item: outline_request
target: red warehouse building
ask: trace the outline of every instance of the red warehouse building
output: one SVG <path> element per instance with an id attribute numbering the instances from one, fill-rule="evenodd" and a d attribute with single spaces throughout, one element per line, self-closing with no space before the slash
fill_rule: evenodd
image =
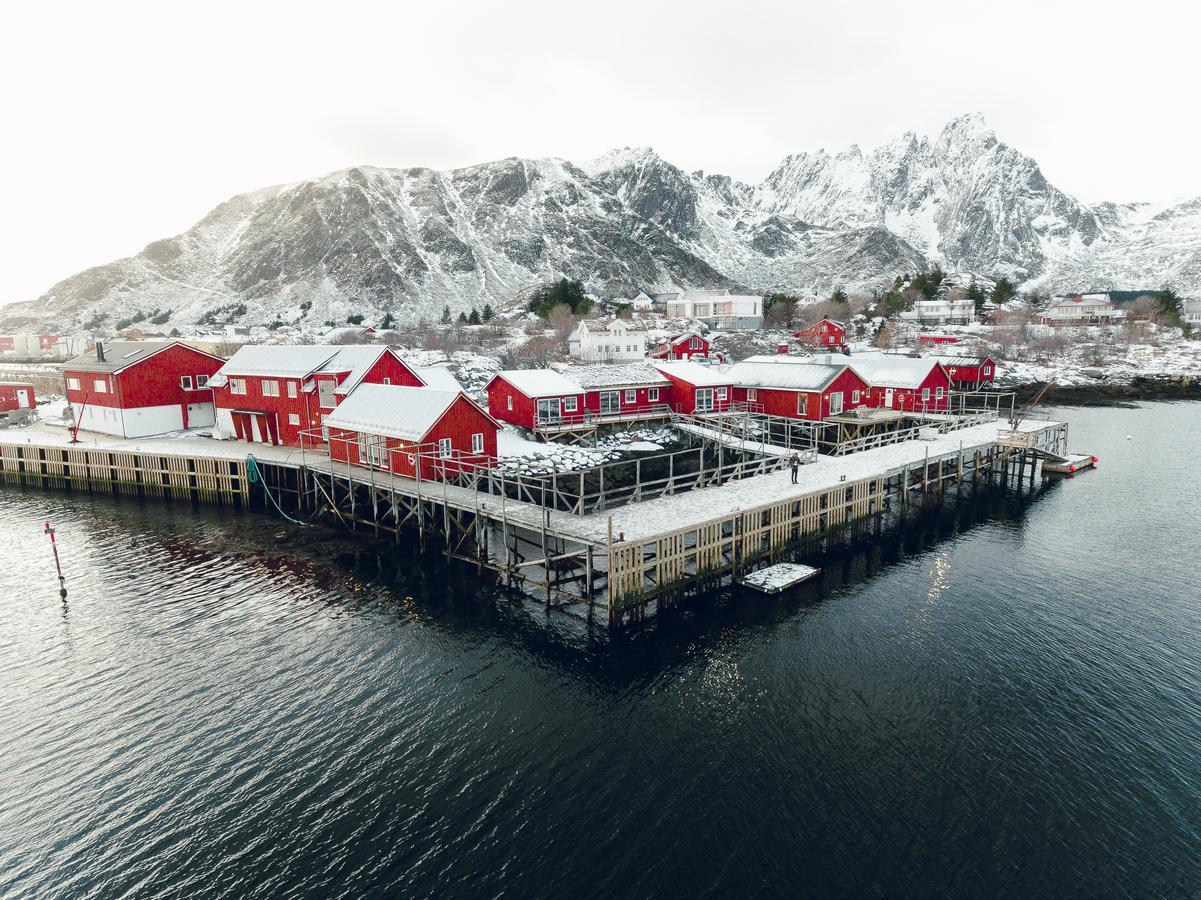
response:
<path id="1" fill-rule="evenodd" d="M 733 366 L 726 375 L 734 382 L 734 401 L 771 415 L 812 420 L 821 420 L 867 404 L 869 386 L 865 379 L 845 362 L 825 362 L 812 358 L 792 358 L 777 356 L 755 356 Z"/>
<path id="2" fill-rule="evenodd" d="M 793 336 L 804 343 L 815 348 L 830 350 L 844 350 L 848 346 L 846 325 L 839 321 L 825 318 L 809 327 L 796 332 Z"/>
<path id="3" fill-rule="evenodd" d="M 573 420 L 580 416 L 584 408 L 584 389 L 551 369 L 502 370 L 490 380 L 486 388 L 490 413 L 496 419 L 532 430 L 547 426 L 557 426 L 565 420 Z"/>
<path id="4" fill-rule="evenodd" d="M 938 346 L 958 343 L 960 339 L 958 337 L 945 335 L 933 335 L 927 334 L 918 336 L 919 345 L 924 346 Z"/>
<path id="5" fill-rule="evenodd" d="M 239 349 L 212 379 L 218 433 L 223 437 L 270 444 L 300 445 L 302 433 L 319 429 L 327 414 L 360 384 L 373 384 L 421 387 L 425 382 L 388 347 L 377 345 L 349 345 L 273 346 L 247 345 Z"/>
<path id="6" fill-rule="evenodd" d="M 871 385 L 870 405 L 909 412 L 946 412 L 950 407 L 951 379 L 946 369 L 937 358 L 915 358 L 880 354 L 855 356 L 851 362 L 852 367 Z"/>
<path id="7" fill-rule="evenodd" d="M 0 381 L 0 412 L 8 412 L 19 409 L 31 409 L 35 407 L 36 402 L 33 384 L 28 382 L 8 381 Z"/>
<path id="8" fill-rule="evenodd" d="M 631 363 L 619 365 L 595 365 L 566 368 L 562 373 L 567 380 L 580 386 L 584 391 L 584 420 L 592 422 L 609 422 L 663 416 L 668 410 L 668 394 L 671 384 L 654 366 L 646 363 Z"/>
<path id="9" fill-rule="evenodd" d="M 365 383 L 358 388 L 324 419 L 331 458 L 350 464 L 379 469 L 403 476 L 429 480 L 441 479 L 444 474 L 494 465 L 496 459 L 498 422 L 461 392 Z"/>
<path id="10" fill-rule="evenodd" d="M 214 425 L 213 395 L 207 383 L 223 364 L 220 358 L 177 341 L 115 341 L 106 344 L 99 341 L 93 351 L 76 357 L 63 364 L 66 396 L 81 429 L 130 438 L 158 434 L 195 427 L 205 427 Z"/>
<path id="11" fill-rule="evenodd" d="M 667 393 L 667 402 L 674 411 L 685 414 L 696 414 L 726 410 L 733 404 L 733 384 L 727 375 L 715 368 L 688 361 L 674 361 L 666 360 L 653 363 L 654 367 L 671 383 Z"/>
<path id="12" fill-rule="evenodd" d="M 710 354 L 710 343 L 708 339 L 694 332 L 686 332 L 679 335 L 675 335 L 659 343 L 646 354 L 653 359 L 668 359 L 683 360 L 708 358 Z"/>
<path id="13" fill-rule="evenodd" d="M 956 356 L 943 358 L 939 360 L 945 367 L 955 389 L 960 390 L 978 390 L 991 386 L 995 380 L 996 363 L 986 356 Z"/>

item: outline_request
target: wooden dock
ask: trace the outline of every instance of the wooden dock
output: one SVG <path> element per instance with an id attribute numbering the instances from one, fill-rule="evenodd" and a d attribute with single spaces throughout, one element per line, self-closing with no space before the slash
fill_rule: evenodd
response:
<path id="1" fill-rule="evenodd" d="M 701 452 L 700 465 L 658 476 L 654 491 L 640 482 L 611 507 L 602 483 L 600 504 L 591 499 L 583 474 L 546 475 L 539 480 L 507 478 L 489 471 L 451 481 L 422 481 L 332 460 L 325 452 L 199 439 L 139 442 L 114 439 L 78 447 L 24 433 L 21 442 L 0 442 L 0 476 L 4 481 L 78 490 L 108 491 L 246 506 L 260 505 L 264 489 L 288 512 L 307 520 L 321 518 L 396 541 L 414 532 L 423 546 L 436 541 L 448 555 L 486 570 L 557 607 L 612 624 L 631 622 L 743 573 L 804 539 L 880 514 L 892 504 L 906 505 L 913 495 L 938 494 L 963 483 L 1034 477 L 1041 454 L 1066 454 L 1068 429 L 1065 423 L 1026 421 L 1015 432 L 995 421 L 839 456 L 820 455 L 801 467 L 794 485 L 783 456 L 721 444 L 739 438 L 719 435 L 715 460 Z M 265 484 L 252 486 L 246 455 L 253 454 Z"/>

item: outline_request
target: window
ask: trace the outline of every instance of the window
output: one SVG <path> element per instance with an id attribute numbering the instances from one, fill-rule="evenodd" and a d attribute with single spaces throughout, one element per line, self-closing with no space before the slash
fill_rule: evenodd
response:
<path id="1" fill-rule="evenodd" d="M 333 408 L 335 405 L 335 382 L 329 379 L 318 381 L 318 389 L 319 405 L 324 408 Z"/>
<path id="2" fill-rule="evenodd" d="M 751 388 L 747 390 L 747 399 L 749 402 L 753 402 L 757 400 L 757 389 Z"/>
<path id="3" fill-rule="evenodd" d="M 298 395 L 298 387 L 296 382 L 289 380 L 287 383 L 287 394 L 289 398 L 295 399 Z"/>
<path id="4" fill-rule="evenodd" d="M 108 393 L 108 385 L 106 380 L 102 379 L 95 379 L 93 382 L 93 391 L 96 393 Z"/>
<path id="5" fill-rule="evenodd" d="M 713 405 L 713 388 L 697 388 L 695 394 L 695 411 L 702 412 L 712 411 Z"/>
<path id="6" fill-rule="evenodd" d="M 944 387 L 936 387 L 935 394 L 936 398 L 941 399 L 944 395 Z"/>
<path id="7" fill-rule="evenodd" d="M 658 402 L 660 398 L 658 388 L 652 388 L 648 390 L 648 402 Z"/>
<path id="8" fill-rule="evenodd" d="M 861 391 L 857 389 L 852 391 L 851 400 L 852 403 L 860 403 Z"/>
<path id="9" fill-rule="evenodd" d="M 701 338 L 697 336 L 692 336 L 689 341 L 689 350 L 696 350 L 703 349 L 703 342 Z"/>
<path id="10" fill-rule="evenodd" d="M 984 366 L 982 370 L 982 371 L 985 376 L 989 375 L 990 371 L 990 366 Z"/>
<path id="11" fill-rule="evenodd" d="M 452 454 L 452 443 L 450 438 L 443 438 L 438 440 L 438 452 L 440 457 L 444 459 L 449 458 Z"/>
<path id="12" fill-rule="evenodd" d="M 389 377 L 384 377 L 383 380 L 383 384 L 386 385 L 391 385 L 392 383 L 391 378 Z"/>
<path id="13" fill-rule="evenodd" d="M 186 391 L 191 391 L 193 388 L 193 380 L 192 376 L 185 375 L 180 377 L 180 388 Z"/>
<path id="14" fill-rule="evenodd" d="M 298 414 L 292 413 L 288 415 L 288 421 L 289 425 L 296 426 L 300 426 L 300 418 Z"/>
<path id="15" fill-rule="evenodd" d="M 261 381 L 261 392 L 264 397 L 279 397 L 279 382 L 276 380 L 265 379 Z"/>
<path id="16" fill-rule="evenodd" d="M 202 388 L 207 386 L 209 378 L 209 376 L 204 374 L 200 374 L 196 376 L 196 384 L 198 388 Z"/>
<path id="17" fill-rule="evenodd" d="M 67 385 L 69 390 L 80 390 L 80 380 L 77 378 L 67 378 Z"/>
<path id="18" fill-rule="evenodd" d="M 727 399 L 727 387 L 723 386 L 716 388 L 716 396 L 719 401 L 723 401 Z"/>
<path id="19" fill-rule="evenodd" d="M 473 453 L 478 455 L 484 453 L 484 433 L 474 433 L 472 436 L 472 449 Z"/>
<path id="20" fill-rule="evenodd" d="M 506 399 L 507 401 L 507 408 L 510 412 L 513 408 L 513 399 L 512 395 L 508 395 Z"/>
<path id="21" fill-rule="evenodd" d="M 637 400 L 637 391 L 634 389 L 626 389 L 624 396 L 624 403 L 627 405 L 635 404 Z"/>
<path id="22" fill-rule="evenodd" d="M 808 395 L 804 393 L 798 393 L 797 415 L 802 417 L 807 416 L 807 401 Z"/>
<path id="23" fill-rule="evenodd" d="M 923 401 L 928 401 L 930 398 L 930 388 L 923 388 L 921 397 Z"/>
<path id="24" fill-rule="evenodd" d="M 244 379 L 238 378 L 229 378 L 229 389 L 231 394 L 240 395 L 246 395 L 246 383 Z"/>
<path id="25" fill-rule="evenodd" d="M 564 412 L 576 412 L 578 408 L 578 402 L 577 398 L 573 396 L 574 397 L 569 397 L 563 398 L 562 403 Z"/>

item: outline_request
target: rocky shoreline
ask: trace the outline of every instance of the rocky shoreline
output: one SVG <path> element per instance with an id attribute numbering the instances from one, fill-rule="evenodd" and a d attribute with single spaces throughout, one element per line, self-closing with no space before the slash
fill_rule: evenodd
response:
<path id="1" fill-rule="evenodd" d="M 1095 384 L 1083 385 L 1053 385 L 1044 401 L 1050 405 L 1063 406 L 1116 406 L 1129 405 L 1139 401 L 1164 400 L 1201 400 L 1201 377 L 1175 375 L 1138 376 L 1125 383 L 1099 381 Z M 998 390 L 1016 390 L 1018 403 L 1029 401 L 1043 385 L 1040 381 L 1013 386 L 998 386 Z"/>

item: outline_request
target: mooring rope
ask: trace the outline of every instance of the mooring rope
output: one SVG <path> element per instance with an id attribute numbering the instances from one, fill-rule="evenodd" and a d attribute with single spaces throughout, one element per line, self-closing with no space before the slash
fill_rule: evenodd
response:
<path id="1" fill-rule="evenodd" d="M 295 524 L 304 526 L 306 523 L 287 514 L 280 506 L 269 489 L 254 456 L 247 454 L 247 474 L 249 483 L 260 483 L 265 494 L 282 517 Z"/>

